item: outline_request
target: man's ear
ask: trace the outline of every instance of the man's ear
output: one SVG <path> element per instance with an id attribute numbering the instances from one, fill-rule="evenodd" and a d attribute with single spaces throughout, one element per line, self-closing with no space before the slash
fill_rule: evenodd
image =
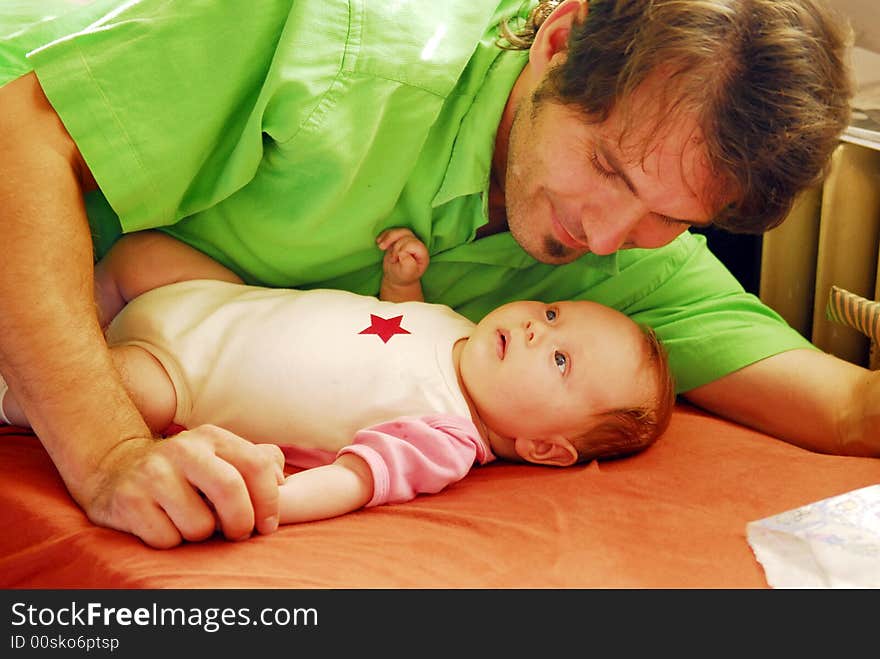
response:
<path id="1" fill-rule="evenodd" d="M 567 467 L 577 462 L 578 454 L 573 444 L 562 435 L 539 439 L 516 438 L 514 446 L 516 453 L 527 462 L 548 466 Z"/>
<path id="2" fill-rule="evenodd" d="M 588 10 L 587 0 L 564 0 L 552 11 L 544 21 L 536 34 L 529 51 L 529 61 L 532 67 L 536 68 L 538 73 L 542 73 L 547 67 L 554 55 L 565 52 L 570 29 L 575 20 L 581 21 L 586 17 Z"/>

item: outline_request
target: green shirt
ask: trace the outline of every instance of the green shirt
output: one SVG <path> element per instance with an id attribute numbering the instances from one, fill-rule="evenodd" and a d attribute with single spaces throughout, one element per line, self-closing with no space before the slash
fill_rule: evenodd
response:
<path id="1" fill-rule="evenodd" d="M 495 47 L 497 20 L 520 10 L 521 0 L 330 0 L 194 1 L 185 2 L 96 0 L 83 9 L 21 31 L 4 51 L 6 79 L 33 67 L 55 109 L 77 143 L 103 193 L 87 200 L 98 255 L 123 231 L 160 227 L 224 263 L 249 283 L 306 288 L 330 287 L 377 294 L 383 257 L 374 240 L 385 227 L 408 226 L 428 245 L 432 261 L 423 280 L 426 300 L 448 304 L 474 321 L 499 304 L 516 299 L 590 299 L 610 305 L 653 327 L 667 347 L 680 392 L 691 389 L 772 354 L 810 344 L 743 288 L 707 250 L 703 237 L 685 234 L 664 249 L 623 251 L 608 257 L 589 255 L 563 267 L 538 263 L 519 248 L 508 232 L 474 241 L 475 231 L 487 221 L 489 171 L 495 134 L 508 94 L 528 55 Z M 58 39 L 80 16 L 84 31 Z"/>

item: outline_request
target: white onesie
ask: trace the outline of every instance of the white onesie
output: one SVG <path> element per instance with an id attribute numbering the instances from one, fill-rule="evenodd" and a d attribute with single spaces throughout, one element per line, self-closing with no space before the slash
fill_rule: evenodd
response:
<path id="1" fill-rule="evenodd" d="M 151 290 L 128 303 L 106 330 L 108 345 L 139 345 L 157 358 L 168 372 L 178 396 L 174 422 L 187 428 L 206 423 L 221 426 L 254 442 L 267 442 L 305 450 L 292 452 L 307 458 L 290 461 L 306 467 L 329 461 L 342 449 L 352 444 L 358 432 L 402 417 L 430 417 L 431 433 L 439 426 L 443 435 L 449 435 L 449 419 L 455 417 L 452 443 L 461 446 L 461 436 L 468 436 L 465 474 L 475 458 L 481 463 L 495 458 L 479 437 L 459 385 L 452 357 L 453 344 L 471 334 L 474 324 L 445 306 L 420 302 L 391 303 L 345 291 L 273 289 L 197 279 Z M 422 452 L 426 443 L 421 422 L 417 431 L 398 424 L 399 434 L 421 436 L 413 441 Z"/>

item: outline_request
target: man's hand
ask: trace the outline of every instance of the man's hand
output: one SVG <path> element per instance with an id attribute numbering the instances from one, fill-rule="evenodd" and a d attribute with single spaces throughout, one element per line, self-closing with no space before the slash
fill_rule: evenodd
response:
<path id="1" fill-rule="evenodd" d="M 382 232 L 377 239 L 377 246 L 385 252 L 383 260 L 383 276 L 380 292 L 380 299 L 399 302 L 412 300 L 423 301 L 420 279 L 428 267 L 429 255 L 426 246 L 408 228 L 393 228 Z"/>
<path id="2" fill-rule="evenodd" d="M 863 372 L 860 384 L 856 386 L 854 413 L 844 419 L 841 440 L 840 453 L 847 455 L 869 456 L 880 458 L 880 370 Z"/>
<path id="3" fill-rule="evenodd" d="M 148 438 L 130 439 L 120 444 L 106 456 L 94 478 L 94 497 L 80 503 L 93 523 L 132 533 L 149 545 L 158 548 L 169 548 L 180 544 L 182 540 L 199 541 L 210 537 L 218 526 L 228 540 L 243 540 L 255 530 L 263 535 L 277 530 L 279 518 L 279 486 L 283 481 L 283 455 L 279 447 L 269 444 L 253 444 L 222 428 L 204 425 L 163 440 Z"/>

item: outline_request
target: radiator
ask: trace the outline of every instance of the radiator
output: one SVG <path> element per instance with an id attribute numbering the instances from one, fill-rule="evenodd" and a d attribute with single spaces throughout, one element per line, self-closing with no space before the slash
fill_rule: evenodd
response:
<path id="1" fill-rule="evenodd" d="M 867 334 L 843 322 L 827 311 L 832 287 L 837 287 L 870 300 L 880 300 L 880 281 L 878 277 L 878 248 L 880 238 L 880 142 L 874 148 L 850 141 L 843 141 L 833 155 L 830 174 L 822 185 L 801 194 L 785 222 L 765 235 L 763 239 L 759 296 L 764 302 L 779 312 L 787 322 L 821 349 L 854 363 L 874 369 L 880 368 L 880 350 Z"/>

